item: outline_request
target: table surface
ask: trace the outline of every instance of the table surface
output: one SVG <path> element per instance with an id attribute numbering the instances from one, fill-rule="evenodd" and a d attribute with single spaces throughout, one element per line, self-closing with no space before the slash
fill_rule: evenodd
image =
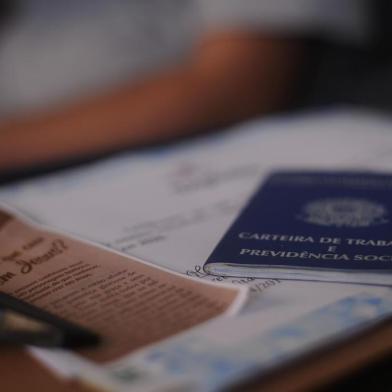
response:
<path id="1" fill-rule="evenodd" d="M 70 383 L 64 382 L 56 377 L 28 354 L 24 350 L 20 349 L 2 348 L 0 358 L 0 365 L 1 391 L 8 392 L 57 392 L 85 392 L 84 390 Z"/>

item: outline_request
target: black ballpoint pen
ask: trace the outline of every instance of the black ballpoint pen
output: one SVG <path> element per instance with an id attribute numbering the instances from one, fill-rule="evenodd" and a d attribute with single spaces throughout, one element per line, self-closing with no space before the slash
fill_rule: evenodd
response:
<path id="1" fill-rule="evenodd" d="M 4 293 L 0 292 L 0 345 L 35 345 L 48 347 L 76 348 L 97 345 L 100 339 L 97 334 L 77 325 L 47 312 L 37 307 Z"/>

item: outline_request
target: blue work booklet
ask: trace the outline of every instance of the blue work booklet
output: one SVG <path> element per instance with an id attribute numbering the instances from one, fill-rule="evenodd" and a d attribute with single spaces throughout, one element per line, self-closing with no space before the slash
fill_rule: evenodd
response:
<path id="1" fill-rule="evenodd" d="M 392 174 L 381 174 L 370 172 L 323 172 L 289 171 L 272 174 L 257 191 L 226 233 L 208 259 L 204 266 L 205 271 L 212 274 L 227 276 L 274 278 L 284 279 L 329 281 L 387 285 L 392 285 Z"/>

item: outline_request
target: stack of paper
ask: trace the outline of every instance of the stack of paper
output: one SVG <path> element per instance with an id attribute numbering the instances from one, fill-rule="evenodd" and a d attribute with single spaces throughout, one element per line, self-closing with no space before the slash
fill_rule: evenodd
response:
<path id="1" fill-rule="evenodd" d="M 214 390 L 257 371 L 266 371 L 304 352 L 338 337 L 366 327 L 392 313 L 391 288 L 349 284 L 287 281 L 274 279 L 236 278 L 207 275 L 201 267 L 256 186 L 269 173 L 278 169 L 327 169 L 332 170 L 369 169 L 387 171 L 392 169 L 389 158 L 392 151 L 392 127 L 389 119 L 358 112 L 337 112 L 252 122 L 220 134 L 201 138 L 191 142 L 147 152 L 125 154 L 80 168 L 2 188 L 0 192 L 0 200 L 27 214 L 36 221 L 180 273 L 204 280 L 232 283 L 250 288 L 250 299 L 238 317 L 218 318 L 157 344 L 128 354 L 117 360 L 98 367 L 90 361 L 67 352 L 35 351 L 39 356 L 65 375 L 75 374 L 87 380 L 110 386 L 114 390 L 126 390 L 131 386 L 144 391 L 184 385 L 195 390 Z"/>

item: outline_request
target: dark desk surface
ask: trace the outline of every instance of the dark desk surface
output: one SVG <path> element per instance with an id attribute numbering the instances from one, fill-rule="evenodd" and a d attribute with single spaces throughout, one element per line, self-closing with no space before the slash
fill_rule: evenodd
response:
<path id="1" fill-rule="evenodd" d="M 55 392 L 86 392 L 83 389 L 76 386 L 71 383 L 67 383 L 57 378 L 28 354 L 20 349 L 1 349 L 0 354 L 0 390 L 3 392 Z"/>

